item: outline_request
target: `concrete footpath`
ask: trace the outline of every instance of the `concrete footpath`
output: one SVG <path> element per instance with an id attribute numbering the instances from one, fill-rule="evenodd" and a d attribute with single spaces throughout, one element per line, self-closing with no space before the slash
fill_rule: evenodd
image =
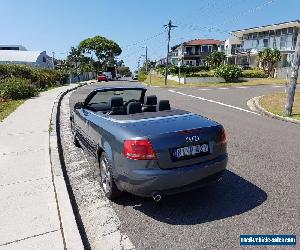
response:
<path id="1" fill-rule="evenodd" d="M 66 191 L 65 185 L 60 185 L 57 190 L 52 172 L 49 154 L 49 138 L 50 120 L 52 108 L 60 93 L 70 88 L 68 85 L 41 93 L 39 97 L 28 100 L 0 124 L 0 250 L 5 249 L 83 249 L 82 244 L 72 211 L 69 198 Z M 66 230 L 70 233 L 71 237 L 66 236 Z M 60 193 L 60 201 L 56 198 Z M 65 229 L 65 225 L 73 225 Z M 64 189 L 61 193 L 59 189 Z"/>

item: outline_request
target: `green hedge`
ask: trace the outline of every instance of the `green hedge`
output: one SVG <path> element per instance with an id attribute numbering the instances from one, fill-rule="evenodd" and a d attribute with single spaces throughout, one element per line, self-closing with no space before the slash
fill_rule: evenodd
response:
<path id="1" fill-rule="evenodd" d="M 59 70 L 44 69 L 31 67 L 25 65 L 5 64 L 4 65 L 0 65 L 0 79 L 4 79 L 9 77 L 13 77 L 30 80 L 30 81 L 36 88 L 43 89 L 54 86 L 59 86 L 59 85 L 67 83 L 68 75 Z"/>
<path id="2" fill-rule="evenodd" d="M 68 78 L 67 74 L 59 70 L 44 69 L 31 67 L 24 65 L 4 64 L 0 66 L 0 99 L 14 99 L 12 100 L 29 98 L 35 96 L 39 91 L 48 89 L 50 87 L 59 86 L 63 84 L 67 83 Z"/>
<path id="3" fill-rule="evenodd" d="M 186 66 L 184 65 L 180 67 L 180 70 L 181 74 L 191 74 L 202 71 L 208 71 L 209 69 L 209 67 L 201 66 L 196 66 L 190 67 L 192 66 Z M 179 67 L 174 65 L 171 65 L 168 70 L 168 73 L 171 74 L 176 74 L 176 76 L 179 72 Z"/>
<path id="4" fill-rule="evenodd" d="M 242 75 L 242 77 L 247 78 L 267 78 L 268 76 L 263 70 L 259 69 L 252 69 L 250 70 L 243 70 Z"/>
<path id="5" fill-rule="evenodd" d="M 7 77 L 7 78 L 0 80 L 0 99 L 10 99 L 14 100 L 23 99 L 29 98 L 37 95 L 38 94 L 38 90 L 35 86 L 31 84 L 30 80 L 26 79 L 11 77 Z"/>

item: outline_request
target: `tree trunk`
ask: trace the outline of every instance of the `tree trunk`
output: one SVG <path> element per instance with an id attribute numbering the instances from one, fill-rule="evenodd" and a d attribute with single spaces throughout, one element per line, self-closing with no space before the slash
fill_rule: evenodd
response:
<path id="1" fill-rule="evenodd" d="M 286 115 L 290 116 L 292 115 L 292 111 L 294 100 L 295 93 L 297 82 L 299 66 L 300 54 L 300 36 L 298 33 L 296 46 L 293 60 L 291 72 L 290 81 L 288 88 L 287 98 L 285 107 L 285 111 Z"/>

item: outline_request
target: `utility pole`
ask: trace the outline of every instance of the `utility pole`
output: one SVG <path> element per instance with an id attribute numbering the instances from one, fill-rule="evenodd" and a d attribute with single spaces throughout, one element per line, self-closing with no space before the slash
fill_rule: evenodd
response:
<path id="1" fill-rule="evenodd" d="M 55 61 L 55 52 L 52 52 L 52 57 L 53 69 L 55 69 L 55 63 L 54 65 Z"/>
<path id="2" fill-rule="evenodd" d="M 147 50 L 147 46 L 144 48 L 146 49 L 145 54 L 146 63 L 145 64 L 145 69 L 147 73 L 148 71 L 148 63 Z"/>
<path id="3" fill-rule="evenodd" d="M 298 34 L 297 39 L 294 56 L 291 70 L 291 74 L 288 89 L 288 93 L 285 107 L 285 111 L 286 115 L 291 116 L 292 112 L 293 105 L 294 101 L 295 92 L 297 83 L 298 73 L 300 61 L 300 34 Z"/>
<path id="4" fill-rule="evenodd" d="M 167 54 L 165 68 L 165 87 L 167 84 L 168 66 L 169 50 L 170 37 L 171 29 L 177 27 L 177 26 L 172 25 L 172 21 L 170 19 L 169 22 L 166 26 L 165 24 L 164 27 L 166 27 L 168 30 L 168 37 L 167 50 Z"/>

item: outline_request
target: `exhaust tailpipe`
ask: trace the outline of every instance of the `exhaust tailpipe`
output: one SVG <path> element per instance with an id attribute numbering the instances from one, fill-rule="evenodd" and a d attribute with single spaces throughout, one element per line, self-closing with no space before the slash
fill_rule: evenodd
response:
<path id="1" fill-rule="evenodd" d="M 155 194 L 154 193 L 152 197 L 155 202 L 159 202 L 161 200 L 162 196 L 160 194 L 156 193 Z"/>

